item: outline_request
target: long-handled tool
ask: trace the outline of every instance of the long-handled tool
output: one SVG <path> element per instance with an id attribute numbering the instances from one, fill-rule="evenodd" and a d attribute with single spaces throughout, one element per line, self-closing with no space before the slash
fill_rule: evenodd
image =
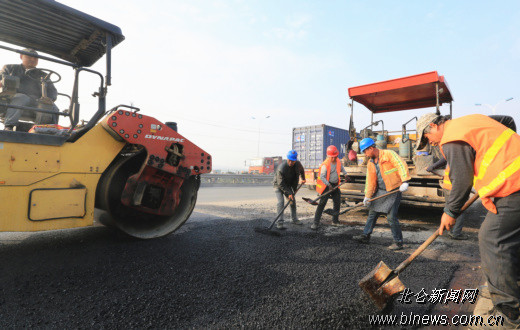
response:
<path id="1" fill-rule="evenodd" d="M 324 211 L 326 214 L 334 216 L 337 215 L 341 215 L 354 209 L 356 209 L 364 206 L 364 204 L 363 203 L 359 203 L 354 206 L 346 208 L 345 210 L 336 213 L 333 209 L 328 209 Z M 368 202 L 371 202 L 376 200 L 399 192 L 398 188 L 397 190 L 392 191 L 377 197 L 368 200 Z"/>
<path id="2" fill-rule="evenodd" d="M 277 221 L 291 202 L 295 202 L 295 196 L 296 194 L 303 184 L 304 183 L 301 183 L 294 192 L 293 195 L 293 199 L 288 201 L 284 206 L 282 210 L 280 211 L 276 217 L 268 227 L 256 227 L 253 229 L 257 232 L 274 236 L 280 236 L 280 232 L 276 231 L 272 231 L 272 229 Z"/>
<path id="3" fill-rule="evenodd" d="M 339 186 L 344 182 L 342 182 L 340 181 L 337 186 L 333 188 L 327 192 L 323 194 L 312 200 L 310 198 L 302 197 L 303 200 L 308 203 L 312 205 L 318 205 L 317 201 L 326 196 L 330 194 L 340 187 Z"/>
<path id="4" fill-rule="evenodd" d="M 444 171 L 442 170 L 434 169 L 436 170 L 432 170 L 430 173 L 439 177 L 442 178 L 444 177 Z"/>
<path id="5" fill-rule="evenodd" d="M 403 262 L 394 270 L 392 270 L 382 261 L 368 274 L 359 282 L 359 286 L 369 295 L 377 306 L 382 310 L 385 308 L 395 294 L 403 291 L 406 288 L 399 278 L 398 275 L 439 236 L 439 229 L 433 234 Z M 466 210 L 473 202 L 479 198 L 478 194 L 475 194 L 468 200 L 462 208 L 461 211 Z"/>

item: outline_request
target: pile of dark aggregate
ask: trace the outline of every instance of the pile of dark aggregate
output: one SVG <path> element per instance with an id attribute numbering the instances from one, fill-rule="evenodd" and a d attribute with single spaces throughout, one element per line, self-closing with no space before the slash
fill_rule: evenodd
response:
<path id="1" fill-rule="evenodd" d="M 267 220 L 236 221 L 220 220 L 190 223 L 191 229 L 159 239 L 146 241 L 130 239 L 103 227 L 63 231 L 52 234 L 38 234 L 19 244 L 0 246 L 0 328 L 223 328 L 338 328 L 369 329 L 368 315 L 380 312 L 358 287 L 358 281 L 382 260 L 394 269 L 408 255 L 389 251 L 386 247 L 391 241 L 375 237 L 370 245 L 361 245 L 351 240 L 354 230 L 333 236 L 325 236 L 323 231 L 314 232 L 287 230 L 280 238 L 254 232 L 253 227 L 268 225 Z M 419 257 L 400 277 L 404 284 L 415 292 L 446 287 L 457 265 Z M 398 305 L 394 308 L 393 313 L 427 313 L 432 304 Z"/>

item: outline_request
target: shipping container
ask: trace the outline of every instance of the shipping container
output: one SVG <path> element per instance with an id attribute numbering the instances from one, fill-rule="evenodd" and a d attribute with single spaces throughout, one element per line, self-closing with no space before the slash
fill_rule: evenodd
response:
<path id="1" fill-rule="evenodd" d="M 322 162 L 326 159 L 326 150 L 328 146 L 333 145 L 337 147 L 339 151 L 339 159 L 343 158 L 345 154 L 345 145 L 349 139 L 349 135 L 347 130 L 323 124 L 317 125 L 295 128 L 293 128 L 293 132 L 292 143 L 293 149 L 297 151 L 298 155 L 298 160 L 301 162 L 305 169 L 317 169 Z"/>

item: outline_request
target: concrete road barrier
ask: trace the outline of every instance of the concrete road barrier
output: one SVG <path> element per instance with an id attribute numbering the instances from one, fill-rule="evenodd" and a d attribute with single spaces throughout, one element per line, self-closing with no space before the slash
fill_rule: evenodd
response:
<path id="1" fill-rule="evenodd" d="M 220 186 L 230 186 L 239 185 L 243 186 L 250 185 L 272 185 L 274 175 L 265 175 L 243 174 L 202 174 L 201 177 L 201 187 Z"/>

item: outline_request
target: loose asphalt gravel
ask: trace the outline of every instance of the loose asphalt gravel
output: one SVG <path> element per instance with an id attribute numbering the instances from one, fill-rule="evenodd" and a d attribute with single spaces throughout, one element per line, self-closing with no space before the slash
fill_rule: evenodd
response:
<path id="1" fill-rule="evenodd" d="M 130 239 L 103 227 L 62 231 L 52 234 L 32 235 L 21 244 L 0 244 L 0 328 L 268 328 L 338 328 L 369 329 L 368 316 L 379 312 L 358 287 L 358 281 L 382 260 L 393 269 L 408 256 L 385 249 L 391 242 L 391 238 L 379 237 L 370 245 L 360 245 L 350 238 L 360 230 L 342 230 L 330 235 L 335 227 L 325 227 L 315 232 L 290 227 L 280 238 L 256 233 L 253 227 L 269 225 L 270 218 L 237 220 L 218 218 L 190 223 L 189 228 L 161 239 L 142 241 Z M 420 256 L 400 277 L 407 287 L 417 293 L 422 287 L 428 292 L 435 288 L 445 288 L 456 268 L 453 264 L 424 258 Z M 392 313 L 427 313 L 431 305 L 403 305 L 396 303 Z"/>

